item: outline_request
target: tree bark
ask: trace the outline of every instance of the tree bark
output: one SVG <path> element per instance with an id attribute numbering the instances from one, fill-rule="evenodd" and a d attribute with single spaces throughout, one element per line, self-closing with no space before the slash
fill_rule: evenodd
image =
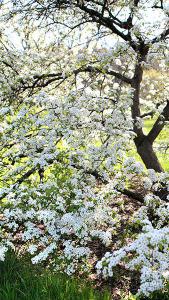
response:
<path id="1" fill-rule="evenodd" d="M 153 169 L 157 172 L 163 172 L 163 169 L 153 149 L 153 141 L 150 140 L 148 136 L 144 135 L 142 128 L 137 125 L 137 118 L 141 118 L 140 105 L 140 88 L 142 80 L 143 74 L 142 62 L 146 61 L 146 57 L 149 49 L 148 49 L 147 45 L 143 44 L 140 48 L 139 50 L 138 61 L 136 65 L 134 75 L 132 81 L 132 86 L 134 90 L 133 99 L 133 103 L 131 109 L 132 116 L 133 120 L 133 129 L 136 135 L 136 137 L 134 140 L 137 151 L 144 163 L 147 169 Z"/>
<path id="2" fill-rule="evenodd" d="M 165 121 L 169 121 L 169 101 L 167 101 L 166 105 L 156 121 L 153 126 L 148 135 L 148 139 L 153 143 L 160 133 L 164 127 L 165 125 Z"/>
<path id="3" fill-rule="evenodd" d="M 152 143 L 150 142 L 146 136 L 145 135 L 143 139 L 141 142 L 137 140 L 137 138 L 135 139 L 135 143 L 137 150 L 138 153 L 142 159 L 147 169 L 153 169 L 157 172 L 162 172 L 164 171 L 153 149 Z"/>

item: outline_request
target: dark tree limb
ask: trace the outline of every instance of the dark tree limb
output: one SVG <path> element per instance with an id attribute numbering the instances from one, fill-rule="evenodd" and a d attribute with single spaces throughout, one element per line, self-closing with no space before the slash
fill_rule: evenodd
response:
<path id="1" fill-rule="evenodd" d="M 165 40 L 169 35 L 169 27 L 165 29 L 161 34 L 154 38 L 151 42 L 151 44 L 154 44 L 161 41 Z"/>
<path id="2" fill-rule="evenodd" d="M 144 196 L 143 194 L 136 191 L 124 188 L 125 189 L 119 189 L 118 187 L 114 189 L 116 190 L 116 191 L 126 196 L 135 200 L 136 200 L 142 204 L 144 204 Z M 78 170 L 82 170 L 86 174 L 94 176 L 95 178 L 103 184 L 108 184 L 108 181 L 96 170 L 92 170 L 90 169 L 86 170 L 81 166 L 79 166 L 73 163 L 71 163 L 70 166 Z M 42 168 L 40 167 L 33 167 L 20 177 L 15 183 L 12 187 L 12 190 L 14 190 L 27 179 L 33 174 L 36 172 L 41 172 Z M 157 195 L 164 201 L 168 202 L 167 195 L 168 197 L 168 193 L 164 186 L 164 189 L 157 191 L 156 194 Z M 59 163 L 61 163 L 61 161 L 52 159 L 48 161 L 49 165 L 53 163 L 55 161 Z M 0 200 L 4 199 L 8 194 L 8 192 L 4 192 L 4 193 L 0 198 Z M 44 168 L 43 170 L 43 175 L 44 173 Z"/>
<path id="3" fill-rule="evenodd" d="M 33 168 L 29 170 L 25 173 L 24 174 L 24 175 L 19 178 L 12 186 L 11 190 L 15 190 L 18 186 L 19 185 L 22 183 L 33 174 L 38 170 L 34 167 Z M 10 192 L 5 192 L 0 196 L 0 200 L 4 199 L 9 193 Z"/>
<path id="4" fill-rule="evenodd" d="M 144 202 L 144 195 L 135 191 L 127 189 L 119 190 L 118 188 L 117 191 L 124 195 L 126 195 L 128 197 L 138 201 L 139 202 L 143 204 Z"/>
<path id="5" fill-rule="evenodd" d="M 153 143 L 164 127 L 165 125 L 165 121 L 168 121 L 169 119 L 169 101 L 167 101 L 167 103 L 163 110 L 163 111 L 158 118 L 154 124 L 152 128 L 147 136 L 148 140 L 151 142 L 149 143 Z"/>
<path id="6" fill-rule="evenodd" d="M 144 113 L 140 115 L 140 118 L 144 118 L 148 116 L 151 116 L 151 118 L 154 116 L 155 112 L 154 111 L 150 111 L 145 113 Z"/>
<path id="7" fill-rule="evenodd" d="M 102 13 L 95 9 L 87 7 L 89 6 L 85 6 L 83 1 L 78 1 L 73 5 L 78 8 L 92 18 L 93 22 L 97 23 L 100 27 L 101 25 L 112 31 L 112 33 L 113 33 L 122 38 L 124 41 L 129 42 L 130 45 L 136 52 L 137 48 L 137 44 L 133 41 L 129 32 L 129 30 L 127 34 L 125 34 L 121 29 L 129 29 L 129 26 L 131 29 L 131 27 L 128 23 L 128 21 L 121 21 L 111 14 L 108 15 L 110 15 L 109 17 L 105 17 Z M 126 27 L 126 25 L 129 25 L 127 28 Z M 118 26 L 119 28 L 119 29 L 117 28 Z"/>
<path id="8" fill-rule="evenodd" d="M 132 86 L 134 90 L 133 99 L 133 103 L 131 107 L 131 111 L 133 120 L 134 121 L 133 128 L 134 132 L 136 133 L 137 139 L 142 139 L 144 135 L 143 132 L 142 128 L 139 128 L 137 125 L 137 118 L 140 118 L 141 114 L 140 107 L 140 87 L 142 80 L 143 73 L 143 69 L 141 65 L 143 58 L 142 59 L 138 59 L 138 62 L 135 67 L 134 75 L 132 81 Z"/>
<path id="9" fill-rule="evenodd" d="M 13 92 L 18 94 L 23 92 L 27 90 L 30 90 L 30 94 L 34 93 L 34 90 L 36 93 L 36 89 L 46 87 L 55 82 L 58 81 L 58 85 L 57 86 L 61 85 L 64 81 L 74 75 L 76 76 L 81 73 L 93 73 L 113 76 L 122 81 L 128 84 L 132 84 L 132 79 L 120 73 L 113 70 L 105 70 L 107 69 L 102 70 L 97 67 L 95 67 L 90 65 L 88 66 L 83 66 L 79 68 L 72 71 L 71 73 L 64 76 L 61 72 L 56 73 L 42 74 L 38 75 L 38 74 L 33 76 L 34 80 L 32 84 L 28 84 L 25 82 L 21 81 L 20 85 L 16 87 L 13 87 Z"/>

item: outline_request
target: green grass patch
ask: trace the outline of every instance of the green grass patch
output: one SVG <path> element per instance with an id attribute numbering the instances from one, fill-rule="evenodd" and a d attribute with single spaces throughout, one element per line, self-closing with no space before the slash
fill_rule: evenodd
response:
<path id="1" fill-rule="evenodd" d="M 77 279 L 69 277 L 63 274 L 54 274 L 44 268 L 31 265 L 29 261 L 25 259 L 20 259 L 13 255 L 14 254 L 9 253 L 5 262 L 0 262 L 0 300 L 110 300 L 111 298 L 109 291 L 107 289 L 103 292 L 96 290 L 85 280 L 81 279 Z"/>

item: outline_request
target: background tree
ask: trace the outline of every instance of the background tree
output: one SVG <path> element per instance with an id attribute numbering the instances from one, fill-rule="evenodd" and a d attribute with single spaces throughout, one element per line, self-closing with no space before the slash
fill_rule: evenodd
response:
<path id="1" fill-rule="evenodd" d="M 0 217 L 0 259 L 4 260 L 5 254 L 9 247 L 17 247 L 18 241 L 22 241 L 22 249 L 32 254 L 32 263 L 41 263 L 45 260 L 55 269 L 70 273 L 91 271 L 91 260 L 97 267 L 98 274 L 113 277 L 113 268 L 123 261 L 123 268 L 140 271 L 141 285 L 139 292 L 145 295 L 165 287 L 165 275 L 169 267 L 168 253 L 169 248 L 168 213 L 168 190 L 169 178 L 168 173 L 164 172 L 153 149 L 154 142 L 168 121 L 168 63 L 167 59 L 168 15 L 168 7 L 166 3 L 154 1 L 122 1 L 21 1 L 5 2 L 1 7 L 1 55 L 0 68 L 1 72 L 0 147 L 1 212 Z M 130 203 L 140 200 L 132 210 L 140 208 L 131 221 L 124 223 L 123 202 L 120 197 L 121 193 L 128 194 Z M 133 141 L 148 170 L 145 174 L 141 163 L 129 156 Z M 139 195 L 125 188 L 133 182 L 136 177 L 139 187 L 144 184 L 144 194 Z M 147 136 L 143 128 L 144 118 L 151 116 L 157 119 Z M 104 247 L 103 257 L 100 261 L 92 246 L 93 240 Z M 159 76 L 154 78 L 151 72 L 155 65 Z M 158 197 L 156 192 L 165 187 L 165 198 L 163 193 Z M 125 227 L 126 235 L 123 240 L 120 229 Z M 105 252 L 116 248 L 120 249 L 109 254 Z"/>
<path id="2" fill-rule="evenodd" d="M 138 152 L 147 168 L 151 168 L 160 173 L 163 169 L 153 149 L 154 142 L 164 127 L 169 116 L 168 100 L 166 95 L 155 105 L 163 104 L 163 110 L 158 111 L 157 118 L 148 135 L 145 135 L 142 128 L 138 124 L 142 118 L 140 98 L 145 66 L 150 64 L 151 58 L 154 52 L 156 56 L 163 52 L 165 60 L 167 48 L 167 38 L 169 33 L 168 22 L 168 1 L 163 2 L 159 1 L 146 1 L 135 1 L 45 1 L 35 1 L 14 3 L 14 8 L 13 13 L 24 11 L 24 15 L 31 16 L 31 19 L 35 18 L 42 22 L 46 21 L 45 26 L 55 26 L 64 25 L 71 30 L 76 30 L 81 28 L 82 32 L 88 28 L 89 24 L 96 24 L 95 33 L 97 28 L 98 32 L 98 36 L 104 33 L 109 35 L 109 42 L 113 41 L 115 35 L 119 38 L 119 43 L 123 42 L 128 52 L 128 56 L 131 55 L 133 60 L 132 71 L 129 76 L 123 67 L 119 71 L 113 63 L 114 55 L 112 52 L 112 59 L 107 70 L 103 70 L 105 75 L 112 75 L 112 79 L 117 78 L 121 84 L 127 84 L 131 86 L 133 90 L 131 113 L 133 120 L 133 131 L 135 134 L 134 142 Z M 90 66 L 85 63 L 86 68 L 85 72 L 94 72 L 96 75 L 102 71 L 102 66 L 99 65 L 97 68 Z M 38 82 L 34 81 L 34 86 L 37 86 Z M 78 71 L 74 70 L 75 74 Z"/>

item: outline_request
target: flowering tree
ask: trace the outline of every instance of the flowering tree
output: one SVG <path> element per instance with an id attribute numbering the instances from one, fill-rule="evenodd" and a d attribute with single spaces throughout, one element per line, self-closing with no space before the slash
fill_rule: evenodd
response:
<path id="1" fill-rule="evenodd" d="M 15 1 L 16 11 L 25 10 L 26 14 L 35 13 L 35 18 L 47 18 L 50 26 L 51 22 L 55 26 L 60 24 L 74 30 L 77 28 L 85 29 L 86 24 L 95 24 L 99 34 L 103 33 L 109 35 L 111 40 L 114 36 L 118 37 L 117 55 L 123 56 L 126 51 L 128 56 L 124 58 L 129 66 L 126 70 L 126 65 L 123 60 L 121 67 L 117 67 L 113 62 L 115 55 L 113 52 L 108 54 L 107 69 L 102 61 L 102 63 L 94 61 L 94 65 L 88 65 L 85 60 L 86 72 L 98 74 L 102 73 L 106 76 L 111 76 L 111 80 L 117 79 L 120 84 L 129 85 L 133 91 L 131 107 L 131 113 L 133 121 L 134 142 L 138 153 L 141 157 L 147 168 L 152 168 L 158 172 L 162 172 L 162 167 L 159 162 L 157 157 L 153 150 L 153 144 L 159 134 L 164 127 L 169 116 L 168 97 L 167 92 L 161 97 L 154 100 L 154 95 L 156 95 L 156 90 L 152 93 L 153 99 L 153 103 L 157 109 L 158 117 L 147 136 L 143 132 L 141 123 L 145 115 L 141 111 L 141 89 L 144 89 L 143 82 L 144 78 L 143 73 L 146 67 L 150 69 L 153 55 L 166 58 L 167 38 L 169 33 L 168 24 L 168 1 L 152 1 L 145 2 L 140 0 L 127 1 L 61 1 L 29 1 L 25 3 L 21 1 L 17 8 Z M 164 67 L 162 63 L 161 68 L 164 73 Z M 159 109 L 159 105 L 163 105 L 163 109 Z M 44 74 L 50 78 L 50 74 Z M 148 102 L 149 98 L 143 100 Z M 76 74 L 77 70 L 72 71 Z M 35 80 L 34 85 L 38 84 Z"/>
<path id="2" fill-rule="evenodd" d="M 154 142 L 167 123 L 169 117 L 168 86 L 167 38 L 169 33 L 168 24 L 168 6 L 161 1 L 120 1 L 13 1 L 2 5 L 1 20 L 8 20 L 8 24 L 13 26 L 18 34 L 16 41 L 20 45 L 15 48 L 9 34 L 2 22 L 2 28 L 9 37 L 1 36 L 1 99 L 0 156 L 1 172 L 0 259 L 3 260 L 8 247 L 15 247 L 19 252 L 27 251 L 31 254 L 33 263 L 39 263 L 46 260 L 56 269 L 63 270 L 69 274 L 79 271 L 88 271 L 92 266 L 91 261 L 96 264 L 97 272 L 105 277 L 113 275 L 113 267 L 121 263 L 127 268 L 137 270 L 141 275 L 140 293 L 148 294 L 165 286 L 169 265 L 168 250 L 169 246 L 168 215 L 168 173 L 165 174 L 153 149 Z M 120 237 L 118 245 L 120 249 L 112 253 L 108 252 L 100 261 L 92 247 L 94 240 L 110 248 L 113 244 L 113 236 L 118 235 L 119 225 L 122 218 L 117 208 L 112 209 L 112 204 L 121 193 L 136 197 L 143 205 L 132 221 L 140 229 L 139 234 L 131 234 L 132 243 L 121 248 Z M 136 174 L 144 181 L 145 197 L 125 188 Z M 133 141 L 149 173 L 145 176 L 142 164 L 128 156 Z M 147 135 L 143 131 L 144 119 L 152 115 L 157 119 Z M 159 76 L 153 79 L 148 75 L 152 68 L 158 70 Z M 160 194 L 159 190 L 165 187 L 164 191 Z"/>

